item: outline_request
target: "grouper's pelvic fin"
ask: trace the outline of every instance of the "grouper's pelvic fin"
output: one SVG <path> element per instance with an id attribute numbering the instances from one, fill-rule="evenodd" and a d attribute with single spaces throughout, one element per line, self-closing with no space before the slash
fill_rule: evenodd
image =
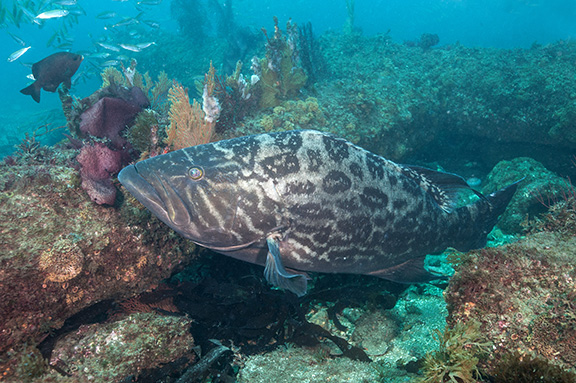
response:
<path id="1" fill-rule="evenodd" d="M 268 282 L 275 286 L 292 292 L 300 297 L 306 294 L 307 288 L 307 279 L 306 275 L 300 274 L 294 274 L 290 273 L 283 267 L 280 256 L 280 252 L 278 242 L 278 235 L 271 234 L 267 238 L 268 252 L 265 266 L 264 275 Z"/>

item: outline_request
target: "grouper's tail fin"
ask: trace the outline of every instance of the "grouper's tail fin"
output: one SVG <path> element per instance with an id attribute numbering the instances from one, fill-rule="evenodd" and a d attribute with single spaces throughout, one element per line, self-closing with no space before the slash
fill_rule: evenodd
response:
<path id="1" fill-rule="evenodd" d="M 522 179 L 494 192 L 471 205 L 457 209 L 461 210 L 460 214 L 466 215 L 466 219 L 469 219 L 474 223 L 468 230 L 464 229 L 468 233 L 461 233 L 462 243 L 458 246 L 454 246 L 461 251 L 467 251 L 473 249 L 480 248 L 486 245 L 487 236 L 496 224 L 500 216 L 503 214 L 516 191 Z"/>

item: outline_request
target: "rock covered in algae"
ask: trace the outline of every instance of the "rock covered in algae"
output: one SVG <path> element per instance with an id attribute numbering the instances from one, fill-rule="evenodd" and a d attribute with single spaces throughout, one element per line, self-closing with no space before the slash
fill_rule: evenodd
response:
<path id="1" fill-rule="evenodd" d="M 498 227 L 508 233 L 522 232 L 522 223 L 528 218 L 533 218 L 546 210 L 546 206 L 573 192 L 573 188 L 569 181 L 549 170 L 536 160 L 526 157 L 520 157 L 510 160 L 504 160 L 499 162 L 488 175 L 486 183 L 483 188 L 484 193 L 490 193 L 514 182 L 521 180 L 518 190 L 504 213 L 499 220 Z"/>
<path id="2" fill-rule="evenodd" d="M 576 317 L 574 313 L 574 303 L 576 299 L 576 239 L 573 232 L 569 235 L 553 232 L 537 232 L 519 241 L 505 246 L 478 250 L 466 255 L 456 269 L 445 295 L 449 310 L 449 324 L 474 320 L 480 322 L 484 340 L 493 343 L 493 351 L 478 364 L 491 375 L 514 352 L 524 355 L 535 355 L 565 369 L 576 368 Z"/>
<path id="3" fill-rule="evenodd" d="M 0 241 L 0 324 L 0 361 L 3 354 L 24 344 L 36 344 L 45 337 L 50 330 L 60 328 L 68 317 L 93 304 L 106 299 L 123 299 L 147 290 L 172 273 L 175 268 L 182 264 L 193 247 L 148 214 L 141 206 L 126 199 L 120 208 L 104 207 L 94 204 L 80 188 L 78 171 L 69 165 L 76 152 L 63 153 L 54 151 L 53 156 L 42 161 L 34 162 L 18 160 L 12 165 L 0 165 Z"/>
<path id="4" fill-rule="evenodd" d="M 280 383 L 299 382 L 304 383 L 327 382 L 342 383 L 346 382 L 363 383 L 374 382 L 377 377 L 376 371 L 368 363 L 355 361 L 345 358 L 330 359 L 328 350 L 318 349 L 298 348 L 294 349 L 287 348 L 276 350 L 266 354 L 251 357 L 242 369 L 238 377 L 238 383 L 262 383 L 275 382 Z"/>
<path id="5" fill-rule="evenodd" d="M 111 323 L 82 326 L 76 331 L 69 334 L 58 340 L 54 348 L 50 361 L 50 365 L 59 366 L 72 376 L 69 379 L 53 372 L 44 377 L 45 381 L 51 375 L 57 378 L 59 382 L 71 382 L 75 381 L 94 382 L 118 382 L 131 375 L 138 376 L 139 372 L 145 369 L 154 368 L 182 357 L 193 360 L 194 358 L 190 353 L 194 343 L 193 339 L 188 330 L 191 324 L 191 320 L 184 317 L 164 316 L 154 313 L 137 313 Z"/>

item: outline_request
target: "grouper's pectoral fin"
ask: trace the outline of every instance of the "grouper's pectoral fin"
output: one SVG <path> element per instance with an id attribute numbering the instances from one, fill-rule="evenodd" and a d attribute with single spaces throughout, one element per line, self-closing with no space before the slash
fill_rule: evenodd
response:
<path id="1" fill-rule="evenodd" d="M 305 295 L 307 290 L 307 279 L 305 275 L 301 274 L 291 274 L 283 267 L 280 256 L 280 252 L 278 244 L 278 239 L 274 234 L 267 237 L 268 252 L 265 266 L 264 275 L 267 281 L 273 285 L 292 292 L 296 294 L 299 297 Z"/>
<path id="2" fill-rule="evenodd" d="M 424 263 L 425 257 L 421 257 L 419 258 L 415 258 L 395 266 L 389 268 L 373 271 L 367 274 L 396 282 L 405 283 L 421 283 L 430 281 L 436 279 L 447 279 L 446 276 L 430 273 L 424 267 Z"/>

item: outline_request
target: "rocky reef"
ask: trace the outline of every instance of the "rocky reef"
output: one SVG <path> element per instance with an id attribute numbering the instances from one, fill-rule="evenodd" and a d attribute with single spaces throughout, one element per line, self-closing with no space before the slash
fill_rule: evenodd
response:
<path id="1" fill-rule="evenodd" d="M 0 375 L 12 382 L 139 381 L 176 381 L 188 367 L 185 379 L 203 381 L 279 382 L 306 381 L 405 382 L 409 381 L 508 382 L 533 370 L 558 382 L 573 382 L 576 363 L 575 273 L 575 192 L 568 176 L 576 174 L 571 155 L 576 146 L 573 128 L 576 44 L 566 41 L 524 50 L 479 49 L 457 45 L 437 46 L 437 36 L 428 33 L 415 43 L 396 43 L 386 35 L 365 38 L 354 29 L 352 13 L 346 34 L 328 33 L 316 40 L 309 25 L 300 29 L 288 22 L 283 32 L 275 19 L 273 33 L 263 33 L 251 67 L 234 59 L 235 69 L 222 57 L 233 40 L 188 48 L 181 37 L 159 34 L 153 57 L 143 51 L 137 67 L 157 72 L 156 80 L 137 71 L 135 59 L 128 68 L 104 70 L 102 88 L 83 100 L 62 93 L 63 108 L 68 119 L 69 139 L 54 147 L 42 146 L 31 133 L 0 166 L 0 353 Z M 460 173 L 487 194 L 522 178 L 517 194 L 490 238 L 490 247 L 465 254 L 451 252 L 428 258 L 428 268 L 453 276 L 448 283 L 406 286 L 364 276 L 313 275 L 309 294 L 301 299 L 267 287 L 260 268 L 196 248 L 162 224 L 121 188 L 115 177 L 122 165 L 193 144 L 243 135 L 293 129 L 315 129 L 332 132 L 388 158 Z"/>
<path id="2" fill-rule="evenodd" d="M 154 287 L 158 282 L 189 262 L 194 245 L 181 239 L 149 214 L 135 201 L 125 200 L 121 209 L 98 206 L 80 188 L 79 171 L 72 166 L 77 149 L 37 147 L 36 161 L 20 157 L 13 158 L 14 163 L 0 164 L 0 214 L 3 218 L 0 224 L 0 291 L 3 298 L 0 304 L 0 370 L 7 376 L 18 369 L 13 365 L 19 359 L 14 356 L 24 345 L 35 345 L 64 325 L 66 319 L 100 301 L 125 299 Z"/>

